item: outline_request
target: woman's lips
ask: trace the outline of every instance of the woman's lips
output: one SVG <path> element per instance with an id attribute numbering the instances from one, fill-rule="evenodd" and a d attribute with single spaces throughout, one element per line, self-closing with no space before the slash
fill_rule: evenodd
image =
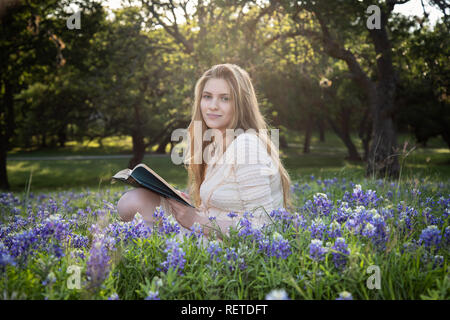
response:
<path id="1" fill-rule="evenodd" d="M 220 117 L 221 117 L 221 115 L 207 114 L 207 116 L 211 119 L 216 119 Z"/>

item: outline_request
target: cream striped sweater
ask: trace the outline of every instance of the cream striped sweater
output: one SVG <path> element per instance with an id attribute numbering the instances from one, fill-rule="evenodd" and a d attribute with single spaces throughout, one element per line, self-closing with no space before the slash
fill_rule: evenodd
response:
<path id="1" fill-rule="evenodd" d="M 218 220 L 230 221 L 232 219 L 226 215 L 231 211 L 241 216 L 247 211 L 253 212 L 252 223 L 260 226 L 271 220 L 266 216 L 273 210 L 283 208 L 283 196 L 281 180 L 279 172 L 259 137 L 251 133 L 243 133 L 236 137 L 214 165 L 208 164 L 205 177 L 200 189 L 201 204 L 200 213 L 210 217 L 214 216 Z M 235 217 L 233 221 L 238 221 L 240 217 Z"/>

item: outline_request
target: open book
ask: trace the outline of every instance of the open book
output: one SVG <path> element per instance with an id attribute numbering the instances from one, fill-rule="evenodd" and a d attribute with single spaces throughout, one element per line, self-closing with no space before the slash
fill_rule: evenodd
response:
<path id="1" fill-rule="evenodd" d="M 113 184 L 116 180 L 124 182 L 134 187 L 142 187 L 152 191 L 166 198 L 171 198 L 191 207 L 196 208 L 185 199 L 181 196 L 181 192 L 177 190 L 169 184 L 161 177 L 146 165 L 141 163 L 134 167 L 134 169 L 125 169 L 118 172 L 112 177 L 113 181 L 112 182 Z"/>

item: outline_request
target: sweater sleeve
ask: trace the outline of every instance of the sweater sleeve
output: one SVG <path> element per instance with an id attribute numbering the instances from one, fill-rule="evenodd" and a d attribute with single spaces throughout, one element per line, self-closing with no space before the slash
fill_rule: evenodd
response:
<path id="1" fill-rule="evenodd" d="M 272 171 L 271 167 L 272 161 L 263 143 L 256 135 L 246 133 L 241 135 L 236 138 L 235 149 L 235 173 L 238 189 L 244 210 L 253 213 L 252 223 L 261 227 L 264 223 L 268 223 L 270 219 L 268 216 L 273 209 L 273 200 L 271 192 L 270 177 Z"/>

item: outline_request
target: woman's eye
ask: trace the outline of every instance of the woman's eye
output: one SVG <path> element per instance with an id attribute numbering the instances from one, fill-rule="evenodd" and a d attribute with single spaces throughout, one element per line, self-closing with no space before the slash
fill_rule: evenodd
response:
<path id="1" fill-rule="evenodd" d="M 225 100 L 223 101 L 229 101 L 229 98 L 227 97 L 222 98 Z"/>
<path id="2" fill-rule="evenodd" d="M 203 98 L 209 98 L 211 96 L 205 95 L 204 94 Z"/>

